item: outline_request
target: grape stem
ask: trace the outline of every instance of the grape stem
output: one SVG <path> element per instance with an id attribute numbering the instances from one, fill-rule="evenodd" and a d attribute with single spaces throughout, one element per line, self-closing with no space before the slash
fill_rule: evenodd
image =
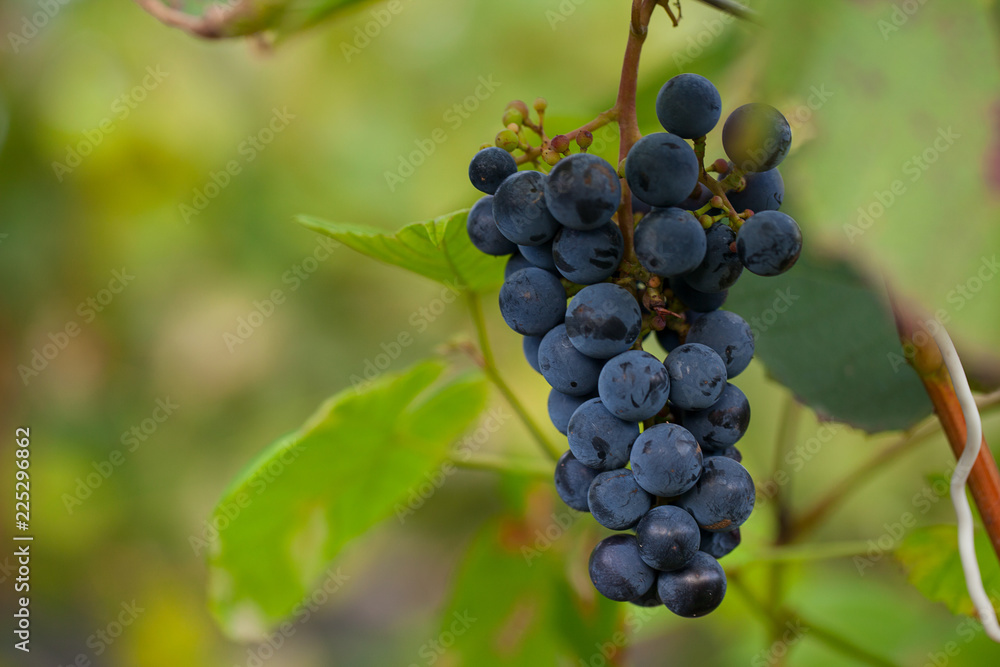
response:
<path id="1" fill-rule="evenodd" d="M 502 377 L 499 372 L 489 339 L 481 301 L 478 295 L 470 291 L 466 295 L 470 312 L 477 334 L 479 345 L 479 356 L 473 357 L 489 379 L 505 398 L 524 425 L 541 448 L 554 462 L 563 454 L 562 449 L 549 439 L 541 428 L 517 397 L 515 393 Z"/>
<path id="2" fill-rule="evenodd" d="M 743 222 L 738 213 L 729 201 L 725 193 L 724 185 L 709 175 L 705 167 L 704 162 L 706 150 L 706 138 L 705 136 L 694 139 L 694 149 L 699 165 L 699 182 L 704 186 L 709 189 L 712 194 L 721 198 L 723 205 L 724 214 L 729 220 L 729 225 L 734 231 L 738 231 Z"/>
<path id="3" fill-rule="evenodd" d="M 549 461 L 535 458 L 531 459 L 513 459 L 508 457 L 489 454 L 480 454 L 464 458 L 460 453 L 455 453 L 449 459 L 452 464 L 460 468 L 505 473 L 521 476 L 551 479 L 553 473 L 552 466 Z"/>

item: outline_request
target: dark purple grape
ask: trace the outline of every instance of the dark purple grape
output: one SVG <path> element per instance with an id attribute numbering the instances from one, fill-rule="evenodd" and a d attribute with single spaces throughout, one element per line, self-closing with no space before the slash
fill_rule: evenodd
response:
<path id="1" fill-rule="evenodd" d="M 659 122 L 667 131 L 687 139 L 693 139 L 707 135 L 717 124 L 721 116 L 721 98 L 717 89 L 708 79 L 694 73 L 683 73 L 672 78 L 666 82 L 659 92 L 656 99 L 656 112 Z"/>
<path id="2" fill-rule="evenodd" d="M 493 216 L 492 204 L 493 196 L 487 195 L 478 200 L 470 210 L 467 219 L 467 231 L 474 246 L 482 252 L 489 255 L 498 256 L 509 255 L 516 251 L 517 247 L 502 235 L 496 225 Z"/>
<path id="3" fill-rule="evenodd" d="M 611 220 L 612 215 L 617 211 L 621 201 L 621 184 L 615 168 L 600 157 L 586 153 L 578 153 L 562 159 L 551 169 L 545 188 L 546 200 L 550 212 L 560 223 L 569 228 L 579 230 L 591 230 L 600 227 Z"/>
<path id="4" fill-rule="evenodd" d="M 517 171 L 517 164 L 513 157 L 506 151 L 498 147 L 489 147 L 476 153 L 469 165 L 469 178 L 473 185 L 479 190 L 489 195 L 493 195 L 504 180 Z"/>

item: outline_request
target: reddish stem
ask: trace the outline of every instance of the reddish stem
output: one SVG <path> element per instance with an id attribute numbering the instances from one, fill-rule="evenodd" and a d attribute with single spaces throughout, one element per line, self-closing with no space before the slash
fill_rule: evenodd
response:
<path id="1" fill-rule="evenodd" d="M 967 432 L 965 420 L 950 378 L 944 366 L 940 351 L 931 335 L 924 326 L 918 311 L 903 307 L 899 302 L 893 302 L 893 308 L 901 340 L 908 353 L 908 360 L 921 379 L 956 458 L 960 457 L 964 450 Z M 981 449 L 970 474 L 968 484 L 985 529 L 996 554 L 1000 559 L 1000 472 L 984 437 Z"/>

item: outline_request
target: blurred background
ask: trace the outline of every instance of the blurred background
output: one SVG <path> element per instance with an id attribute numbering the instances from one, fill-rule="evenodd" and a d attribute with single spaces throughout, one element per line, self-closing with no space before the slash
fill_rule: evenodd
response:
<path id="1" fill-rule="evenodd" d="M 465 547 L 480 527 L 500 515 L 555 512 L 550 485 L 477 472 L 456 473 L 403 526 L 392 519 L 351 546 L 338 562 L 352 576 L 280 648 L 266 654 L 225 637 L 207 611 L 205 557 L 190 546 L 231 478 L 267 444 L 300 425 L 326 397 L 345 387 L 403 331 L 414 338 L 389 367 L 400 371 L 471 328 L 460 302 L 426 316 L 441 287 L 338 248 L 330 250 L 293 220 L 300 213 L 391 229 L 472 205 L 476 198 L 465 171 L 472 153 L 496 134 L 506 101 L 547 97 L 549 130 L 570 130 L 613 103 L 627 27 L 628 2 L 540 0 L 400 2 L 389 23 L 377 25 L 378 4 L 361 4 L 270 49 L 252 41 L 205 42 L 164 26 L 131 3 L 52 2 L 5 0 L 0 7 L 0 329 L 1 475 L 12 477 L 12 433 L 17 426 L 31 426 L 33 491 L 32 652 L 25 656 L 3 643 L 7 664 L 143 666 L 264 664 L 276 666 L 461 664 L 452 654 L 426 650 L 439 631 Z M 787 209 L 815 248 L 847 250 L 931 312 L 942 309 L 951 333 L 971 350 L 995 349 L 1000 313 L 994 252 L 1000 245 L 1000 84 L 995 3 L 985 0 L 944 3 L 761 1 L 766 28 L 745 26 L 693 0 L 684 0 L 681 27 L 673 29 L 662 11 L 655 16 L 640 71 L 640 126 L 655 131 L 653 99 L 665 79 L 690 70 L 712 78 L 723 94 L 724 114 L 751 100 L 780 107 L 792 124 L 796 147 L 783 166 Z M 996 664 L 997 647 L 911 587 L 899 566 L 886 556 L 860 574 L 850 558 L 789 568 L 789 602 L 814 620 L 899 665 L 930 665 L 951 641 L 959 648 L 948 665 Z M 770 665 L 787 658 L 743 599 L 733 592 L 716 615 L 693 623 L 658 613 L 611 659 L 618 664 Z M 819 530 L 818 540 L 878 540 L 953 458 L 942 436 L 936 434 L 865 485 Z M 790 491 L 793 508 L 804 504 L 897 435 L 868 436 L 847 427 L 828 431 L 807 411 L 795 435 L 795 447 L 811 447 Z M 755 479 L 772 475 L 774 442 L 787 394 L 756 361 L 740 381 L 754 408 L 754 423 L 740 447 Z M 504 371 L 542 421 L 547 387 L 522 361 L 519 342 L 491 308 L 490 322 Z M 786 665 L 864 664 L 805 633 L 796 637 Z M 511 419 L 487 444 L 491 450 L 531 451 L 525 431 Z M 743 528 L 745 550 L 772 538 L 769 514 L 759 510 Z M 918 514 L 919 525 L 952 522 L 947 501 Z M 4 618 L 12 606 L 11 573 L 1 554 Z M 565 665 L 609 665 L 598 649 Z M 570 551 L 566 569 L 579 575 L 587 554 Z M 1000 421 L 986 418 L 986 438 L 1000 441 Z M 750 569 L 748 581 L 762 581 L 767 569 Z M 614 132 L 602 155 L 616 153 Z"/>

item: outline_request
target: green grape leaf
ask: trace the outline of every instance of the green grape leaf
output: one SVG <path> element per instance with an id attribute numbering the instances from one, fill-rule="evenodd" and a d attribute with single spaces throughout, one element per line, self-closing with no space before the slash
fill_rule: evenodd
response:
<path id="1" fill-rule="evenodd" d="M 468 427 L 486 405 L 488 384 L 478 371 L 432 387 L 446 367 L 440 362 L 428 361 L 400 374 L 386 375 L 361 388 L 344 390 L 327 401 L 299 430 L 275 442 L 253 461 L 228 489 L 207 524 L 214 529 L 191 539 L 193 549 L 209 551 L 211 609 L 224 629 L 235 637 L 256 637 L 271 624 L 289 614 L 307 594 L 311 594 L 319 576 L 344 545 L 390 515 L 409 491 L 443 460 L 453 441 Z"/>
<path id="2" fill-rule="evenodd" d="M 298 221 L 308 228 L 331 237 L 361 253 L 386 263 L 406 269 L 461 291 L 484 292 L 502 283 L 505 258 L 485 255 L 473 246 L 466 230 L 467 209 L 428 221 L 410 224 L 392 234 L 369 226 L 346 223 L 333 223 L 306 216 L 299 216 Z"/>
<path id="3" fill-rule="evenodd" d="M 916 528 L 907 535 L 895 551 L 895 556 L 907 572 L 908 580 L 929 600 L 942 603 L 954 614 L 974 615 L 974 607 L 968 594 L 957 544 L 957 527 L 952 525 L 937 525 Z M 976 551 L 985 589 L 996 607 L 1000 599 L 1000 567 L 986 535 L 978 530 L 975 536 Z"/>
<path id="4" fill-rule="evenodd" d="M 756 355 L 767 367 L 769 373 L 824 418 L 845 422 L 869 432 L 905 429 L 931 413 L 932 407 L 916 374 L 903 358 L 900 341 L 882 288 L 875 285 L 852 264 L 844 260 L 804 253 L 794 268 L 781 276 L 764 278 L 745 273 L 731 291 L 724 307 L 741 315 L 752 326 L 756 340 Z"/>
<path id="5" fill-rule="evenodd" d="M 978 386 L 996 386 L 996 377 L 980 378 L 980 359 L 968 356 L 967 349 L 995 350 L 1000 317 L 1000 265 L 995 251 L 1000 247 L 1000 213 L 999 68 L 980 66 L 983 54 L 996 50 L 996 17 L 989 2 L 864 2 L 804 3 L 799 0 L 762 0 L 753 6 L 760 11 L 765 32 L 747 42 L 759 67 L 745 94 L 725 102 L 733 107 L 752 101 L 768 102 L 782 110 L 792 126 L 793 148 L 780 167 L 787 186 L 783 209 L 799 221 L 807 238 L 841 243 L 853 253 L 877 258 L 877 266 L 897 288 L 949 331 Z M 975 202 L 975 214 L 955 217 L 956 203 Z"/>
<path id="6" fill-rule="evenodd" d="M 452 596 L 442 618 L 441 636 L 452 641 L 448 664 L 474 664 L 480 667 L 515 665 L 546 665 L 569 664 L 596 654 L 603 642 L 613 645 L 618 638 L 617 651 L 622 649 L 621 604 L 609 601 L 593 591 L 585 571 L 576 572 L 581 590 L 568 581 L 567 562 L 585 565 L 587 552 L 574 553 L 569 559 L 565 548 L 573 538 L 565 533 L 574 531 L 573 523 L 578 514 L 563 509 L 552 515 L 550 526 L 538 528 L 505 517 L 487 522 L 469 548 L 456 579 Z"/>

